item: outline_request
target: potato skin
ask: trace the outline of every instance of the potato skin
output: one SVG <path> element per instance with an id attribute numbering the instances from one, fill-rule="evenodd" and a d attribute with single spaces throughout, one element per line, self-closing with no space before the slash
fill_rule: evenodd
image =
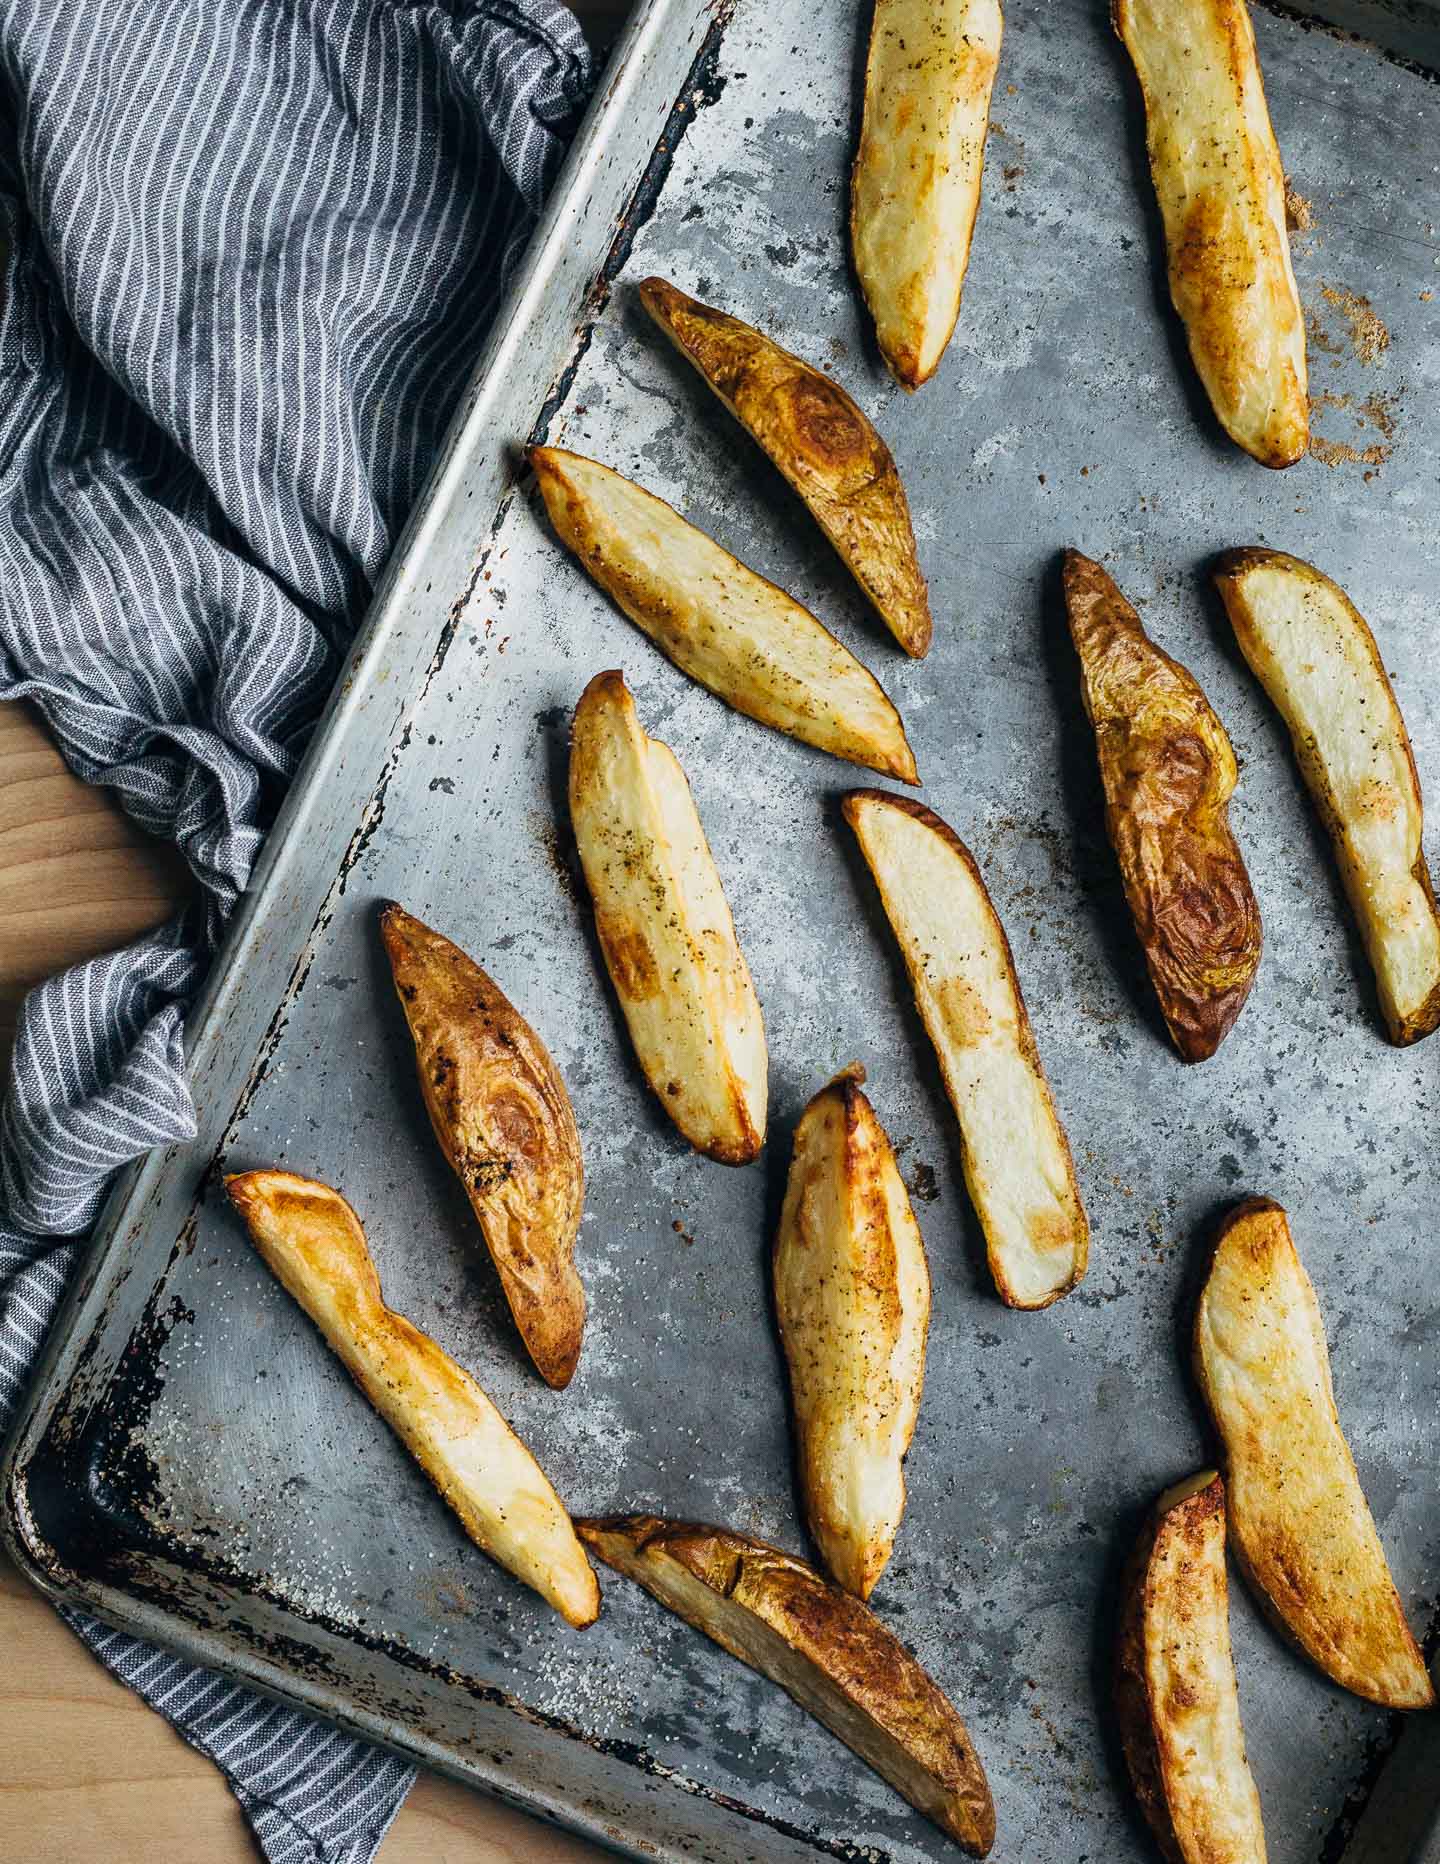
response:
<path id="1" fill-rule="evenodd" d="M 779 1684 L 972 1855 L 984 1857 L 995 1841 L 995 1813 L 985 1772 L 959 1714 L 923 1667 L 868 1608 L 805 1563 L 758 1539 L 731 1530 L 639 1515 L 576 1521 L 576 1531 L 587 1546 L 737 1657 Z M 669 1576 L 676 1569 L 699 1585 L 679 1588 Z"/>
<path id="2" fill-rule="evenodd" d="M 1080 660 L 1084 706 L 1095 733 L 1106 802 L 1106 824 L 1154 989 L 1181 1060 L 1191 1064 L 1211 1057 L 1237 1019 L 1248 997 L 1263 951 L 1262 921 L 1247 870 L 1227 819 L 1237 775 L 1234 753 L 1224 728 L 1193 676 L 1150 641 L 1137 614 L 1101 566 L 1071 549 L 1064 555 L 1063 580 L 1072 637 Z"/>
<path id="3" fill-rule="evenodd" d="M 1218 1475 L 1209 1471 L 1159 1498 L 1127 1563 L 1114 1678 L 1115 1705 L 1132 1785 L 1161 1851 L 1172 1864 L 1265 1864 L 1266 1853 L 1258 1797 L 1245 1758 L 1228 1628 L 1224 1488 Z M 1152 1675 L 1152 1657 L 1163 1674 L 1159 1689 Z"/>
<path id="4" fill-rule="evenodd" d="M 1144 98 L 1150 166 L 1165 230 L 1172 301 L 1186 331 L 1192 358 L 1220 423 L 1233 440 L 1265 466 L 1282 470 L 1300 459 L 1310 443 L 1304 322 L 1291 262 L 1284 203 L 1284 177 L 1263 88 L 1246 0 L 1112 0 L 1112 21 L 1134 64 Z"/>
<path id="5" fill-rule="evenodd" d="M 421 1091 L 437 1140 L 470 1201 L 524 1342 L 541 1376 L 557 1390 L 568 1384 L 579 1361 L 586 1297 L 573 1261 L 585 1190 L 579 1133 L 564 1082 L 542 1041 L 485 972 L 450 941 L 392 902 L 381 914 L 381 934 L 414 1043 Z"/>
<path id="6" fill-rule="evenodd" d="M 839 384 L 740 319 L 690 297 L 664 278 L 649 277 L 638 288 L 646 310 L 760 446 L 806 504 L 896 639 L 913 657 L 923 657 L 932 642 L 932 620 L 905 493 L 890 450 L 867 417 Z"/>
<path id="7" fill-rule="evenodd" d="M 1394 1709 L 1431 1708 L 1436 1694 L 1403 1610 L 1335 1405 L 1326 1335 L 1315 1291 L 1298 1256 L 1283 1208 L 1268 1197 L 1243 1200 L 1221 1223 L 1196 1312 L 1193 1342 L 1195 1374 L 1224 1448 L 1229 1545 L 1241 1570 L 1274 1623 L 1333 1681 L 1363 1697 Z"/>

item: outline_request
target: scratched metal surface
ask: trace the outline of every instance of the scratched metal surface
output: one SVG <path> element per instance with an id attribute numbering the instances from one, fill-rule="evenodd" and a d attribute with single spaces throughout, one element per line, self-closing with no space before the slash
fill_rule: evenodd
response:
<path id="1" fill-rule="evenodd" d="M 989 1288 L 941 1085 L 835 802 L 865 776 L 736 716 L 673 670 L 560 552 L 527 490 L 511 502 L 438 670 L 411 711 L 222 1151 L 230 1168 L 275 1161 L 341 1185 L 365 1218 L 389 1299 L 475 1370 L 578 1512 L 633 1508 L 719 1520 L 803 1549 L 765 1267 L 795 1118 L 818 1083 L 857 1057 L 914 1188 L 935 1286 L 927 1379 L 899 1548 L 874 1601 L 963 1709 L 991 1773 L 1003 1857 L 1042 1864 L 1150 1856 L 1125 1792 L 1103 1698 L 1118 1561 L 1154 1492 L 1214 1454 L 1182 1362 L 1184 1331 L 1214 1214 L 1248 1190 L 1285 1203 L 1328 1321 L 1339 1406 L 1412 1623 L 1429 1627 L 1440 1598 L 1433 1422 L 1440 1399 L 1440 1310 L 1424 1257 L 1432 1224 L 1436 1044 L 1393 1051 L 1281 730 L 1232 649 L 1202 569 L 1219 548 L 1264 540 L 1336 574 L 1377 630 L 1430 789 L 1440 787 L 1440 697 L 1431 672 L 1440 411 L 1440 90 L 1420 74 L 1284 15 L 1255 17 L 1271 110 L 1302 213 L 1294 260 L 1310 321 L 1317 452 L 1284 476 L 1265 473 L 1218 437 L 1162 300 L 1155 221 L 1128 79 L 1099 0 L 1010 0 L 979 227 L 960 326 L 934 383 L 907 399 L 878 371 L 848 279 L 843 219 L 864 8 L 857 0 L 741 0 L 684 140 L 548 432 L 638 478 L 816 609 L 875 670 L 903 712 L 930 802 L 974 847 L 1008 932 L 1094 1225 L 1088 1281 L 1047 1313 L 1007 1312 Z M 111 1414 L 93 1365 L 60 1413 L 59 1440 L 84 1442 L 90 1505 L 118 1544 L 102 1607 L 203 1624 L 207 1654 L 632 1848 L 695 1856 L 943 1858 L 949 1845 L 779 1694 L 612 1575 L 600 1624 L 577 1636 L 472 1549 L 209 1193 L 187 1229 L 134 1243 L 135 1285 L 152 1293 L 144 1399 Z M 772 1140 L 757 1166 L 735 1172 L 695 1158 L 671 1130 L 634 1067 L 577 890 L 563 804 L 568 716 L 587 678 L 623 666 L 647 728 L 673 746 L 688 770 L 767 1017 Z M 1160 642 L 1194 669 L 1229 727 L 1244 768 L 1232 815 L 1266 916 L 1267 953 L 1248 1009 L 1214 1062 L 1184 1070 L 1159 1031 L 1102 831 L 1093 756 L 1054 584 L 1056 552 L 1069 543 L 1104 557 Z M 528 1370 L 462 1199 L 429 1138 L 374 932 L 375 902 L 395 895 L 472 950 L 543 1033 L 570 1086 L 585 1143 L 589 1195 L 578 1256 L 591 1307 L 578 1377 L 557 1397 Z M 793 499 L 638 313 L 631 284 L 654 269 L 753 320 L 832 368 L 879 422 L 905 474 L 937 617 L 934 652 L 916 665 L 892 648 Z M 1231 1619 L 1247 1734 L 1275 1864 L 1330 1859 L 1394 1730 L 1386 1715 L 1331 1688 L 1274 1637 L 1237 1581 Z M 81 1532 L 52 1494 L 37 1503 L 64 1564 Z"/>

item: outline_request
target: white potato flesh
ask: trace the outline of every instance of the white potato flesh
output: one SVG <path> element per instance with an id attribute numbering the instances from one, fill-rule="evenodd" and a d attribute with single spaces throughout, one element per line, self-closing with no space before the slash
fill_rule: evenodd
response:
<path id="1" fill-rule="evenodd" d="M 1000 54 L 1003 19 L 999 0 L 876 0 L 867 63 L 862 131 L 852 178 L 852 242 L 856 268 L 885 361 L 902 384 L 913 390 L 934 374 L 957 320 L 979 202 L 991 97 Z"/>
<path id="2" fill-rule="evenodd" d="M 1403 1045 L 1431 1033 L 1440 1022 L 1440 916 L 1422 846 L 1423 803 L 1406 730 L 1371 630 L 1340 588 L 1312 566 L 1282 553 L 1243 549 L 1222 560 L 1216 579 L 1245 658 L 1284 718 L 1314 802 L 1332 838 L 1344 883 L 1366 944 L 1391 1040 Z"/>
<path id="3" fill-rule="evenodd" d="M 227 1178 L 227 1188 L 261 1257 L 317 1327 L 375 1409 L 411 1452 L 479 1547 L 532 1588 L 577 1628 L 592 1623 L 600 1611 L 598 1583 L 568 1515 L 537 1462 L 478 1384 L 432 1339 L 385 1305 L 361 1223 L 346 1199 L 324 1184 L 280 1171 L 255 1171 Z"/>
<path id="4" fill-rule="evenodd" d="M 529 454 L 553 525 L 587 572 L 681 670 L 746 715 L 838 756 L 914 784 L 917 770 L 899 715 L 873 676 L 807 609 L 744 565 L 659 499 L 604 465 L 558 449 L 536 447 Z"/>
<path id="5" fill-rule="evenodd" d="M 917 803 L 881 792 L 863 791 L 848 796 L 844 808 L 875 879 L 905 960 L 916 1000 L 959 1122 L 967 1187 L 982 1225 L 996 1288 L 1010 1306 L 1043 1307 L 1073 1287 L 1084 1274 L 1088 1256 L 1088 1229 L 1069 1148 L 1039 1059 L 1006 938 L 973 858 L 947 825 Z"/>
<path id="6" fill-rule="evenodd" d="M 685 774 L 670 749 L 646 737 L 621 674 L 607 671 L 591 681 L 576 710 L 572 744 L 570 803 L 578 850 L 595 909 L 597 934 L 642 1068 L 670 1117 L 696 1148 L 726 1163 L 749 1163 L 763 1145 L 767 1113 L 767 1056 L 761 1011 Z"/>
<path id="7" fill-rule="evenodd" d="M 776 1306 L 795 1408 L 802 1489 L 812 1533 L 834 1579 L 859 1598 L 868 1598 L 890 1557 L 905 1503 L 903 1462 L 913 1434 L 922 1392 L 931 1285 L 923 1242 L 888 1138 L 860 1086 L 863 1070 L 843 1074 L 813 1097 L 799 1124 L 773 1261 Z"/>
<path id="8" fill-rule="evenodd" d="M 1303 316 L 1291 262 L 1285 212 L 1284 177 L 1266 102 L 1246 0 L 1114 0 L 1114 23 L 1136 67 L 1145 102 L 1150 165 L 1167 240 L 1171 297 L 1185 326 L 1194 363 L 1220 423 L 1235 441 L 1268 467 L 1285 468 L 1300 458 L 1308 444 L 1307 372 Z"/>
<path id="9" fill-rule="evenodd" d="M 1223 1224 L 1197 1311 L 1194 1342 L 1197 1375 L 1225 1450 L 1230 1541 L 1244 1570 L 1303 1649 L 1333 1680 L 1358 1694 L 1396 1709 L 1430 1706 L 1435 1696 L 1421 1655 L 1409 1628 L 1335 1406 L 1325 1331 L 1314 1289 L 1298 1257 L 1283 1209 L 1268 1200 L 1252 1198 Z"/>
<path id="10" fill-rule="evenodd" d="M 1267 1856 L 1259 1797 L 1248 1765 L 1229 1630 L 1224 1489 L 1216 1472 L 1207 1471 L 1161 1496 L 1151 1520 L 1125 1608 L 1119 1702 L 1126 1750 L 1143 1808 L 1167 1849 L 1172 1847 L 1186 1864 L 1265 1864 Z"/>

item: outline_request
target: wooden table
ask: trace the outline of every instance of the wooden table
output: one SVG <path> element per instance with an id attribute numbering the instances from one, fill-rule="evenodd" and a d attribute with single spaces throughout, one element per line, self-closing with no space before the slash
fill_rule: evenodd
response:
<path id="1" fill-rule="evenodd" d="M 236 1802 L 212 1765 L 184 1744 L 167 1723 L 109 1675 L 9 1565 L 0 1559 L 0 1648 L 5 1654 L 6 1689 L 0 1691 L 0 1857 L 35 1864 L 251 1864 L 258 1855 Z M 128 941 L 167 917 L 188 892 L 188 872 L 173 852 L 130 827 L 108 796 L 72 778 L 30 708 L 0 705 L 0 1062 L 8 1055 L 18 1003 L 28 987 L 60 968 Z M 597 1864 L 607 1854 L 431 1774 L 418 1782 L 381 1849 L 381 1864 Z M 590 33 L 604 43 L 628 9 L 629 0 L 572 0 Z"/>

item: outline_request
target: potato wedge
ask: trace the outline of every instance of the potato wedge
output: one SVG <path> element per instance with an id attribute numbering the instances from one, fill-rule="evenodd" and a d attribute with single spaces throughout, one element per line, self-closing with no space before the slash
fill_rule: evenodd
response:
<path id="1" fill-rule="evenodd" d="M 1100 565 L 1072 550 L 1065 552 L 1063 577 L 1071 633 L 1080 661 L 1083 699 L 1096 739 L 1106 803 L 1106 824 L 1150 976 L 1173 1042 L 1184 1062 L 1199 1062 L 1212 1056 L 1245 1005 L 1262 953 L 1260 912 L 1241 853 L 1228 824 L 1228 805 L 1238 777 L 1234 753 L 1223 726 L 1191 673 L 1151 642 L 1136 612 Z"/>
<path id="2" fill-rule="evenodd" d="M 760 446 L 805 503 L 895 638 L 911 656 L 923 657 L 932 642 L 932 620 L 905 493 L 889 448 L 855 402 L 835 381 L 739 319 L 695 300 L 661 277 L 649 277 L 640 284 L 640 297 L 650 315 Z"/>
<path id="3" fill-rule="evenodd" d="M 768 1062 L 761 1010 L 683 769 L 668 747 L 645 736 L 621 673 L 610 670 L 591 679 L 575 711 L 569 780 L 570 807 L 581 862 L 594 905 L 597 935 L 643 1071 L 671 1119 L 696 1149 L 723 1163 L 742 1165 L 756 1158 L 763 1144 L 767 1120 Z"/>
<path id="4" fill-rule="evenodd" d="M 967 1188 L 985 1234 L 990 1268 L 1002 1301 L 1022 1309 L 1047 1306 L 1079 1282 L 1087 1266 L 1089 1234 L 1069 1147 L 1039 1058 L 1006 936 L 970 851 L 937 815 L 909 799 L 878 791 L 856 791 L 842 805 L 873 875 L 904 958 L 919 1011 L 933 1045 L 959 1123 Z"/>
<path id="5" fill-rule="evenodd" d="M 1305 333 L 1286 227 L 1283 171 L 1267 107 L 1246 0 L 1112 0 L 1114 25 L 1134 64 L 1144 99 L 1150 167 L 1165 231 L 1171 296 L 1187 335 L 1194 363 L 1221 426 L 1245 450 L 1267 467 L 1287 468 L 1303 456 L 1309 441 Z"/>
<path id="6" fill-rule="evenodd" d="M 1296 1252 L 1283 1208 L 1268 1199 L 1251 1198 L 1234 1210 L 1221 1226 L 1196 1316 L 1194 1343 L 1197 1376 L 1224 1448 L 1230 1542 L 1242 1568 L 1279 1623 L 1332 1680 L 1370 1700 L 1398 1709 L 1430 1706 L 1436 1697 L 1405 1617 L 1335 1408 L 1325 1333 L 1315 1293 Z"/>
<path id="7" fill-rule="evenodd" d="M 541 1039 L 480 967 L 450 941 L 392 902 L 381 915 L 381 933 L 414 1044 L 420 1088 L 439 1145 L 466 1191 L 527 1349 L 541 1375 L 555 1389 L 568 1385 L 579 1359 L 586 1297 L 573 1261 L 585 1189 L 579 1134 L 564 1083 Z"/>
<path id="8" fill-rule="evenodd" d="M 561 539 L 600 586 L 682 671 L 745 715 L 828 752 L 911 783 L 919 782 L 900 716 L 871 674 L 807 609 L 742 564 L 659 499 L 602 465 L 558 449 L 535 446 L 528 452 L 552 522 Z"/>
<path id="9" fill-rule="evenodd" d="M 903 1462 L 913 1436 L 922 1390 L 930 1304 L 930 1282 L 923 1241 L 887 1135 L 862 1089 L 864 1069 L 854 1064 L 813 1096 L 797 1127 L 787 1189 L 773 1256 L 776 1308 L 795 1410 L 801 1483 L 811 1532 L 832 1575 L 846 1590 L 866 1600 L 889 1560 L 905 1502 Z"/>
<path id="10" fill-rule="evenodd" d="M 779 1685 L 876 1771 L 912 1805 L 976 1856 L 986 1856 L 994 1841 L 995 1817 L 988 1782 L 960 1716 L 919 1663 L 869 1609 L 798 1559 L 750 1536 L 702 1525 L 636 1516 L 577 1521 L 577 1531 L 595 1553 L 732 1654 Z"/>
<path id="11" fill-rule="evenodd" d="M 1116 1667 L 1116 1705 L 1126 1756 L 1138 1800 L 1164 1854 L 1176 1864 L 1265 1864 L 1266 1852 L 1259 1798 L 1247 1763 L 1229 1632 L 1224 1489 L 1218 1474 L 1210 1469 L 1161 1494 L 1127 1571 Z"/>
<path id="12" fill-rule="evenodd" d="M 1405 1046 L 1432 1033 L 1440 1023 L 1440 914 L 1422 845 L 1423 805 L 1410 742 L 1376 643 L 1366 622 L 1340 588 L 1313 566 L 1280 552 L 1250 547 L 1228 553 L 1216 566 L 1216 580 L 1242 653 L 1289 728 L 1300 769 L 1335 849 L 1340 871 L 1371 962 L 1390 1041 Z"/>
<path id="13" fill-rule="evenodd" d="M 998 0 L 876 0 L 866 70 L 862 130 L 852 176 L 851 233 L 856 269 L 885 361 L 902 385 L 913 391 L 934 373 L 956 324 L 978 209 L 991 96 L 1001 48 L 1002 10 Z"/>
<path id="14" fill-rule="evenodd" d="M 410 1451 L 478 1547 L 537 1592 L 572 1625 L 582 1629 L 598 1617 L 600 1596 L 594 1572 L 562 1504 L 533 1457 L 478 1384 L 438 1344 L 385 1304 L 360 1219 L 342 1195 L 322 1183 L 274 1169 L 227 1176 L 227 1190 L 263 1260 L 315 1324 L 372 1405 Z"/>

